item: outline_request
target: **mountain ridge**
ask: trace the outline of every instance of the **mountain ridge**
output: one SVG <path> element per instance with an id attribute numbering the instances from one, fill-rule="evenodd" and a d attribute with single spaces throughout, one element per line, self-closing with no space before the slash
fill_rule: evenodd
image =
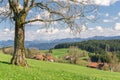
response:
<path id="1" fill-rule="evenodd" d="M 103 36 L 93 36 L 95 37 L 83 38 L 70 38 L 58 39 L 47 41 L 34 40 L 32 41 L 25 41 L 25 47 L 30 48 L 36 48 L 44 50 L 44 49 L 48 49 L 52 48 L 56 45 L 60 43 L 73 42 L 79 42 L 89 40 L 109 40 L 116 39 L 120 39 L 120 36 L 107 36 L 109 37 Z M 0 41 L 0 48 L 4 47 L 13 46 L 14 45 L 14 41 L 12 40 L 9 40 L 5 41 Z"/>

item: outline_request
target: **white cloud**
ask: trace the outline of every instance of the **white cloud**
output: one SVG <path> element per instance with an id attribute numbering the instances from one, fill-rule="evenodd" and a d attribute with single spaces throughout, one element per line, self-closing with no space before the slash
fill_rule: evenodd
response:
<path id="1" fill-rule="evenodd" d="M 39 25 L 43 25 L 45 23 L 38 21 L 30 23 L 27 25 L 37 25 L 35 26 Z"/>
<path id="2" fill-rule="evenodd" d="M 7 28 L 1 31 L 0 29 L 0 40 L 13 40 L 14 38 L 14 31 L 9 29 L 10 28 Z"/>
<path id="3" fill-rule="evenodd" d="M 108 6 L 115 3 L 116 2 L 120 0 L 94 0 L 94 1 L 97 5 Z"/>
<path id="4" fill-rule="evenodd" d="M 0 16 L 5 16 L 7 12 L 8 14 L 9 10 L 9 4 L 5 4 L 7 5 L 0 7 Z"/>
<path id="5" fill-rule="evenodd" d="M 46 40 L 44 41 L 49 40 L 47 41 L 56 39 L 69 38 L 73 38 L 76 36 L 70 33 L 70 29 L 67 28 L 67 29 L 60 30 L 56 29 L 52 31 L 54 32 L 49 31 L 51 32 L 46 32 L 46 30 L 45 29 L 41 29 L 40 31 L 40 29 L 35 32 L 36 31 L 26 31 L 26 35 L 25 39 L 30 41 L 33 40 Z M 76 35 L 77 37 L 88 38 L 86 37 L 99 36 L 111 36 L 120 35 L 120 32 L 117 30 L 110 28 L 112 29 L 108 28 L 104 28 L 103 30 L 103 28 L 99 26 L 94 28 L 89 28 L 88 30 L 84 31 L 81 32 L 80 35 Z M 14 33 L 12 33 L 12 32 L 8 34 L 9 33 L 5 34 L 2 32 L 0 32 L 0 40 L 7 40 L 12 39 L 13 41 L 14 37 Z"/>
<path id="6" fill-rule="evenodd" d="M 93 36 L 120 36 L 120 31 L 119 30 L 116 30 L 114 28 L 103 28 L 101 29 L 101 27 L 96 27 L 96 28 L 90 28 L 86 32 L 81 32 L 81 36 L 79 36 L 83 38 L 93 37 Z M 102 31 L 101 31 L 102 30 Z"/>
<path id="7" fill-rule="evenodd" d="M 96 30 L 101 31 L 103 31 L 103 28 L 101 26 L 97 26 L 96 29 Z"/>
<path id="8" fill-rule="evenodd" d="M 106 13 L 105 16 L 108 17 L 109 15 L 109 13 Z"/>
<path id="9" fill-rule="evenodd" d="M 39 29 L 35 31 L 27 31 L 26 34 L 26 38 L 24 39 L 29 40 L 46 40 L 44 41 L 48 40 L 46 41 L 51 40 L 57 39 L 68 38 L 73 38 L 74 37 L 73 33 L 72 35 L 69 28 L 64 29 L 60 29 L 54 28 L 56 29 L 46 29 L 48 30 L 44 29 Z"/>
<path id="10" fill-rule="evenodd" d="M 115 3 L 115 2 L 120 1 L 120 0 L 71 0 L 70 3 L 73 4 L 79 4 L 79 2 L 82 2 L 82 4 L 95 4 L 103 6 L 108 6 Z M 62 1 L 68 2 L 70 0 L 59 0 Z M 53 0 L 57 2 L 59 1 L 57 0 Z M 75 1 L 77 3 L 72 2 Z"/>
<path id="11" fill-rule="evenodd" d="M 89 28 L 86 30 L 84 26 L 83 29 L 85 29 L 85 31 L 83 31 L 78 35 L 79 34 L 76 35 L 71 33 L 69 28 L 63 29 L 53 29 L 52 33 L 50 28 L 46 33 L 46 29 L 41 29 L 35 31 L 37 32 L 28 32 L 28 36 L 26 33 L 26 40 L 30 39 L 31 40 L 38 39 L 39 40 L 43 39 L 41 40 L 52 40 L 57 39 L 68 38 L 72 38 L 77 37 L 84 38 L 96 36 L 119 36 L 120 34 L 119 30 L 117 30 L 113 28 L 104 28 L 100 26 L 95 26 L 97 27 Z M 117 23 L 116 25 L 118 25 Z"/>
<path id="12" fill-rule="evenodd" d="M 50 34 L 54 34 L 58 32 L 60 30 L 56 29 L 54 29 L 50 28 L 52 29 L 40 29 L 36 30 L 36 33 L 41 34 L 41 33 L 46 35 Z"/>
<path id="13" fill-rule="evenodd" d="M 115 20 L 119 19 L 119 17 L 114 17 L 113 20 Z"/>
<path id="14" fill-rule="evenodd" d="M 116 29 L 114 30 L 120 30 L 120 23 L 116 23 L 114 28 Z"/>
<path id="15" fill-rule="evenodd" d="M 63 29 L 59 29 L 55 28 L 54 30 L 54 28 L 50 29 L 45 30 L 47 29 L 30 30 L 27 30 L 25 33 L 25 40 L 30 40 L 28 41 L 35 40 L 46 40 L 44 41 L 48 40 L 47 41 L 56 39 L 69 38 L 79 37 L 80 38 L 84 38 L 96 36 L 120 36 L 120 23 L 116 23 L 114 27 L 112 28 L 105 28 L 101 26 L 92 27 L 87 29 L 86 29 L 85 25 L 83 28 L 83 32 L 82 30 L 81 33 L 76 35 L 71 33 L 70 29 L 69 28 Z M 12 39 L 13 41 L 14 37 L 14 31 L 7 28 L 5 29 L 0 31 L 0 40 L 7 40 Z"/>
<path id="16" fill-rule="evenodd" d="M 35 33 L 40 33 L 42 31 L 39 29 L 35 31 L 37 32 Z"/>
<path id="17" fill-rule="evenodd" d="M 82 26 L 81 30 L 82 28 L 81 32 L 82 30 L 83 32 L 87 30 L 87 27 L 86 26 Z"/>
<path id="18" fill-rule="evenodd" d="M 91 20 L 96 18 L 95 17 L 94 15 L 89 15 L 91 16 L 86 17 Z"/>
<path id="19" fill-rule="evenodd" d="M 6 32 L 10 32 L 10 29 L 6 28 L 3 30 Z"/>
<path id="20" fill-rule="evenodd" d="M 43 22 L 37 21 L 36 22 L 28 23 L 31 25 L 43 25 Z M 30 20 L 38 19 L 42 19 L 41 14 L 39 14 L 35 16 Z"/>
<path id="21" fill-rule="evenodd" d="M 40 13 L 35 15 L 34 17 L 29 20 L 39 19 L 48 20 L 50 19 L 50 13 L 48 11 L 44 11 Z M 42 25 L 42 26 L 46 23 L 39 21 L 35 21 L 37 22 L 28 23 L 31 25 Z M 56 22 L 52 22 L 53 25 L 54 23 L 54 25 L 58 23 Z M 32 13 L 33 13 L 33 12 L 32 11 Z"/>
<path id="22" fill-rule="evenodd" d="M 120 16 L 120 12 L 118 12 L 118 16 Z"/>
<path id="23" fill-rule="evenodd" d="M 105 23 L 109 22 L 113 22 L 113 20 L 104 19 L 103 22 L 107 22 Z"/>
<path id="24" fill-rule="evenodd" d="M 47 11 L 45 11 L 41 13 L 41 17 L 49 17 L 50 15 L 51 14 Z"/>

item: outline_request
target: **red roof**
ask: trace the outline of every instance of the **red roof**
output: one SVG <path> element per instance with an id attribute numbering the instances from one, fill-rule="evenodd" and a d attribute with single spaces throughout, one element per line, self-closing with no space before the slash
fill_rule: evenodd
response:
<path id="1" fill-rule="evenodd" d="M 98 63 L 94 62 L 93 62 L 89 64 L 88 63 L 88 67 L 97 68 L 98 67 Z"/>

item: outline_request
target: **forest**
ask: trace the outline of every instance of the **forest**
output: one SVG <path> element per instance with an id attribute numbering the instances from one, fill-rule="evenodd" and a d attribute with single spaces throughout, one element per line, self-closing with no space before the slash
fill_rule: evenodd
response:
<path id="1" fill-rule="evenodd" d="M 54 47 L 56 49 L 65 48 L 69 48 L 71 46 L 76 46 L 81 49 L 84 50 L 88 51 L 89 52 L 89 56 L 90 56 L 92 61 L 96 62 L 100 60 L 99 59 L 103 62 L 110 62 L 110 58 L 108 58 L 108 54 L 109 56 L 111 54 L 115 56 L 115 54 L 120 61 L 120 40 L 89 40 L 87 41 L 77 42 L 69 43 L 65 43 L 59 44 Z"/>
<path id="2" fill-rule="evenodd" d="M 81 49 L 88 51 L 92 53 L 101 53 L 99 54 L 104 53 L 107 51 L 114 52 L 114 51 L 118 51 L 119 53 L 120 49 L 120 40 L 89 40 L 87 41 L 77 42 L 69 43 L 65 43 L 59 44 L 54 47 L 56 49 L 65 48 L 69 48 L 71 46 L 76 46 L 80 48 Z"/>

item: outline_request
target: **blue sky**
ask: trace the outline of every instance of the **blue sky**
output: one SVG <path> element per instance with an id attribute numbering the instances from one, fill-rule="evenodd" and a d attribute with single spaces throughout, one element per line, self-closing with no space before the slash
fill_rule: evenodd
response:
<path id="1" fill-rule="evenodd" d="M 28 25 L 26 27 L 26 32 L 25 39 L 28 40 L 48 40 L 48 41 L 50 40 L 66 38 L 72 38 L 77 37 L 84 38 L 96 36 L 120 36 L 120 0 L 95 0 L 96 4 L 99 5 L 99 15 L 97 21 L 96 21 L 93 23 L 88 23 L 87 28 L 85 27 L 83 27 L 83 31 L 79 34 L 76 35 L 72 34 L 68 28 L 64 29 L 53 28 L 49 29 L 48 28 L 47 32 L 45 28 L 40 29 L 42 24 L 35 22 L 37 23 L 32 23 L 32 26 Z M 6 21 L 1 23 L 0 26 L 0 40 L 10 40 L 8 39 L 13 40 L 14 38 L 14 27 L 11 26 L 13 26 L 7 19 Z"/>

